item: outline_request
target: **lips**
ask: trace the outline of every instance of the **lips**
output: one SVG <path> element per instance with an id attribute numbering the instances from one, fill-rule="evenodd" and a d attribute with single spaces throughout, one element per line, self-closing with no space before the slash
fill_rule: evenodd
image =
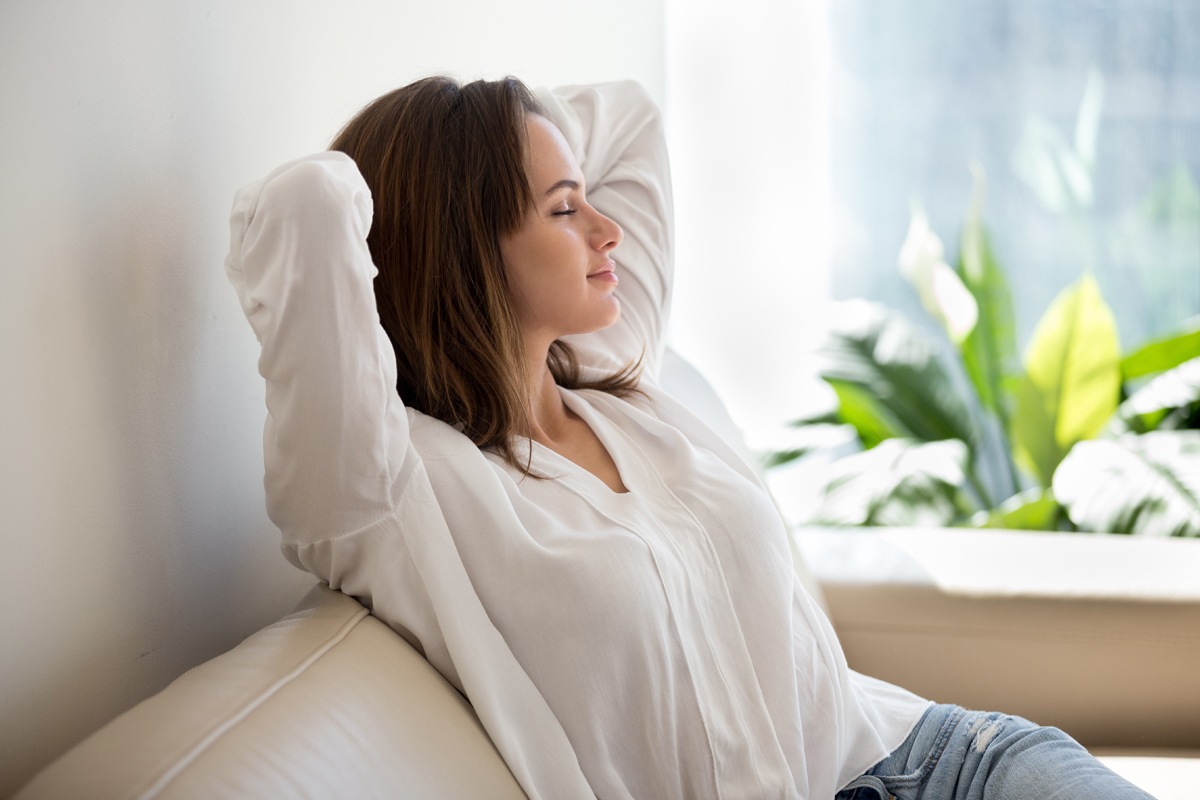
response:
<path id="1" fill-rule="evenodd" d="M 605 265 L 598 270 L 587 275 L 587 279 L 592 279 L 604 282 L 619 283 L 618 279 L 615 273 L 615 263 L 610 259 Z"/>

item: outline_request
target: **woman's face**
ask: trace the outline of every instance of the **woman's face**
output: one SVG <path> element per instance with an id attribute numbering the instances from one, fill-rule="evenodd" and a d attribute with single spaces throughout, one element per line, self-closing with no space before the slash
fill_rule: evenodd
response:
<path id="1" fill-rule="evenodd" d="M 527 346 L 545 347 L 561 336 L 598 330 L 616 322 L 620 315 L 620 304 L 613 294 L 618 282 L 610 252 L 622 241 L 621 227 L 586 203 L 583 175 L 562 133 L 549 121 L 538 115 L 528 115 L 526 122 L 530 156 L 529 171 L 535 202 L 520 228 L 500 241 L 501 252 L 515 309 Z"/>

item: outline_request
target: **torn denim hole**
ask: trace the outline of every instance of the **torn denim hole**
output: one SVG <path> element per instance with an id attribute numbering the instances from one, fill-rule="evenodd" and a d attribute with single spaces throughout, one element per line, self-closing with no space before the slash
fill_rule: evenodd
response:
<path id="1" fill-rule="evenodd" d="M 995 736 L 999 733 L 1002 727 L 1002 723 L 1000 719 L 996 719 L 979 731 L 976 737 L 975 744 L 975 753 L 982 753 Z M 984 721 L 981 718 L 980 722 Z"/>

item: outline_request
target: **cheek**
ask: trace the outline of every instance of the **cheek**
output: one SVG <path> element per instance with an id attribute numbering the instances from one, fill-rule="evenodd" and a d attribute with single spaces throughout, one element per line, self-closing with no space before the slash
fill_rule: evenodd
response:
<path id="1" fill-rule="evenodd" d="M 562 290 L 555 267 L 558 261 L 553 248 L 544 236 L 519 235 L 501 246 L 501 254 L 511 297 L 519 317 L 526 323 L 542 320 Z"/>
<path id="2" fill-rule="evenodd" d="M 506 269 L 514 286 L 531 299 L 537 295 L 567 291 L 572 287 L 578 288 L 586 273 L 586 255 L 570 232 L 547 232 L 540 236 L 530 236 L 515 240 L 509 248 L 502 248 Z"/>
<path id="3" fill-rule="evenodd" d="M 592 331 L 610 325 L 620 317 L 620 305 L 612 293 L 586 278 L 590 254 L 586 245 L 572 229 L 541 229 L 522 232 L 500 246 L 514 307 L 523 327 L 551 330 L 556 336 Z"/>

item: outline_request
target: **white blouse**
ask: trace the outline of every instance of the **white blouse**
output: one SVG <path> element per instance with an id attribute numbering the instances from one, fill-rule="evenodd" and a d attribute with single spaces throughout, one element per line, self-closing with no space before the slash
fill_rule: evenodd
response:
<path id="1" fill-rule="evenodd" d="M 531 798 L 828 798 L 899 745 L 929 704 L 909 692 L 849 671 L 831 625 L 794 576 L 784 525 L 754 474 L 722 440 L 655 383 L 672 280 L 670 179 L 660 116 L 640 86 L 628 82 L 596 87 L 570 87 L 539 95 L 584 170 L 590 203 L 623 226 L 626 239 L 615 252 L 622 319 L 612 328 L 572 340 L 587 368 L 607 372 L 646 352 L 645 398 L 618 399 L 600 392 L 560 390 L 565 403 L 591 426 L 612 457 L 629 492 L 617 495 L 596 477 L 540 444 L 529 444 L 534 471 L 552 479 L 523 478 L 494 454 L 481 451 L 452 426 L 405 407 L 397 394 L 394 350 L 378 321 L 366 238 L 372 215 L 371 195 L 353 162 L 342 153 L 324 152 L 288 163 L 237 193 L 227 271 L 263 348 L 259 368 L 267 383 L 268 417 L 264 433 L 267 503 L 290 561 L 362 602 L 415 647 L 467 698 L 521 786 Z"/>

